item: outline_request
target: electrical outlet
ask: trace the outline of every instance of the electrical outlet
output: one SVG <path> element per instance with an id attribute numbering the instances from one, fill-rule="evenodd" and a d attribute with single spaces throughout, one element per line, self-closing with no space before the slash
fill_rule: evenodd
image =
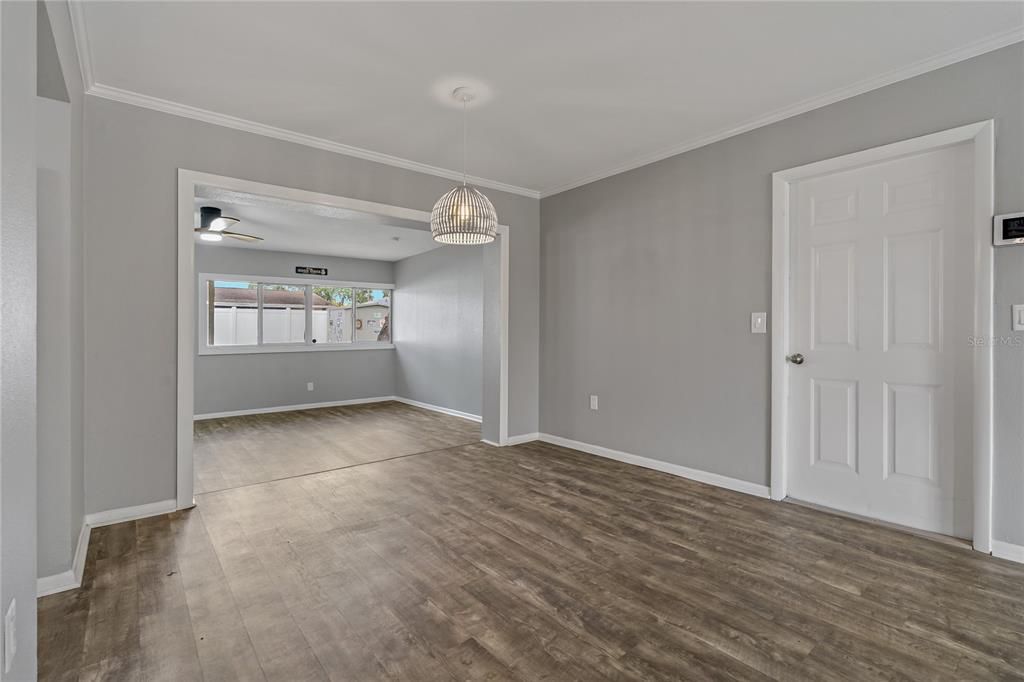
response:
<path id="1" fill-rule="evenodd" d="M 595 411 L 599 409 L 599 400 L 597 395 L 590 395 L 590 409 Z"/>
<path id="2" fill-rule="evenodd" d="M 3 653 L 4 667 L 4 672 L 9 673 L 12 667 L 14 658 L 16 653 L 16 600 L 12 599 L 4 617 L 4 636 L 3 641 L 4 649 Z"/>
<path id="3" fill-rule="evenodd" d="M 307 385 L 307 391 L 313 391 L 314 389 L 314 382 L 308 382 Z"/>

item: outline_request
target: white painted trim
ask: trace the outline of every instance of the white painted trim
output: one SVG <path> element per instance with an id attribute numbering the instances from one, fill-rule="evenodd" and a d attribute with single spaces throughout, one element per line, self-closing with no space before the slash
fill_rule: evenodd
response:
<path id="1" fill-rule="evenodd" d="M 993 332 L 992 320 L 994 301 L 994 249 L 991 239 L 991 222 L 994 211 L 994 121 L 988 120 L 773 173 L 772 260 L 772 328 L 771 375 L 771 469 L 772 499 L 784 499 L 787 493 L 786 455 L 788 448 L 788 397 L 789 367 L 784 358 L 788 352 L 789 300 L 789 263 L 790 221 L 789 198 L 791 185 L 800 180 L 886 161 L 960 143 L 971 143 L 974 149 L 974 191 L 973 195 L 975 284 L 974 299 L 974 335 L 978 338 L 990 339 Z M 992 343 L 975 349 L 974 360 L 973 422 L 974 510 L 973 546 L 977 551 L 992 552 L 992 519 L 993 423 L 992 406 L 993 376 Z"/>
<path id="2" fill-rule="evenodd" d="M 992 539 L 991 543 L 992 549 L 992 556 L 1017 562 L 1024 563 L 1024 545 L 1020 545 Z"/>
<path id="3" fill-rule="evenodd" d="M 393 396 L 392 400 L 409 405 L 453 416 L 480 423 L 483 420 L 481 416 L 444 407 L 426 403 L 399 396 Z"/>
<path id="4" fill-rule="evenodd" d="M 540 441 L 577 450 L 586 453 L 670 474 L 719 487 L 767 499 L 771 490 L 767 486 L 649 458 L 541 432 L 537 437 Z"/>
<path id="5" fill-rule="evenodd" d="M 539 440 L 542 434 L 536 432 L 507 437 L 506 445 L 518 445 Z"/>
<path id="6" fill-rule="evenodd" d="M 594 172 L 569 182 L 545 188 L 540 191 L 540 197 L 544 198 L 672 157 L 732 137 L 874 90 L 996 50 L 1024 40 L 1024 29 L 1015 28 L 965 46 L 853 84 L 766 114 L 736 126 L 694 139 L 638 157 L 603 171 Z"/>
<path id="7" fill-rule="evenodd" d="M 510 254 L 509 231 L 507 226 L 499 225 L 498 229 L 500 254 L 499 293 L 499 438 L 499 444 L 504 445 L 508 442 L 509 381 L 509 332 L 510 298 Z"/>
<path id="8" fill-rule="evenodd" d="M 285 344 L 267 344 L 256 346 L 247 345 L 243 346 L 221 346 L 211 347 L 204 344 L 199 347 L 198 355 L 205 356 L 262 354 L 306 352 L 351 351 L 368 351 L 393 350 L 397 347 L 393 343 L 371 342 L 355 342 L 347 344 L 311 344 L 307 345 L 303 343 Z"/>
<path id="9" fill-rule="evenodd" d="M 194 415 L 193 421 L 201 421 L 211 419 L 295 411 L 344 406 L 368 404 L 401 400 L 393 395 L 376 397 L 300 404 L 257 408 L 201 414 Z"/>
<path id="10" fill-rule="evenodd" d="M 54 594 L 77 588 L 81 586 L 81 582 L 76 577 L 71 569 L 69 569 L 61 573 L 37 578 L 37 597 L 43 597 Z"/>
<path id="11" fill-rule="evenodd" d="M 72 563 L 72 569 L 79 586 L 83 578 L 89 543 L 91 538 L 91 526 L 83 519 Z"/>
<path id="12" fill-rule="evenodd" d="M 195 312 L 197 273 L 195 266 L 193 230 L 195 190 L 197 186 L 207 186 L 288 200 L 372 213 L 429 224 L 430 212 L 281 186 L 183 169 L 178 169 L 178 218 L 176 226 L 178 235 L 177 342 L 177 417 L 176 440 L 177 474 L 176 484 L 177 508 L 182 509 L 194 506 L 193 454 L 194 376 L 196 333 L 196 317 Z M 510 257 L 509 228 L 505 225 L 498 225 L 500 254 L 499 375 L 499 439 L 501 443 L 507 442 L 509 391 L 509 279 Z"/>
<path id="13" fill-rule="evenodd" d="M 284 284 L 300 286 L 323 286 L 349 288 L 374 289 L 381 289 L 394 290 L 397 286 L 393 283 L 386 283 L 336 280 L 318 277 L 317 278 L 285 277 L 270 275 L 244 274 L 234 273 L 208 273 L 204 272 L 198 274 L 197 281 L 210 280 L 237 282 L 249 282 L 275 284 Z"/>
<path id="14" fill-rule="evenodd" d="M 176 499 L 166 499 L 158 502 L 97 512 L 86 515 L 85 520 L 90 528 L 95 528 L 170 513 L 178 509 Z"/>
<path id="15" fill-rule="evenodd" d="M 106 85 L 95 83 L 87 90 L 86 94 L 106 99 L 259 135 L 402 169 L 460 182 L 464 179 L 462 172 L 435 166 L 265 124 Z M 536 199 L 540 198 L 540 191 L 476 176 L 468 176 L 468 182 L 477 186 Z"/>
<path id="16" fill-rule="evenodd" d="M 68 4 L 73 36 L 81 72 L 84 92 L 88 93 L 95 83 L 91 55 L 91 48 L 89 44 L 85 23 L 83 4 L 84 0 L 68 0 Z"/>
<path id="17" fill-rule="evenodd" d="M 44 576 L 37 579 L 37 597 L 41 597 L 80 587 L 82 583 L 91 527 L 83 520 L 76 546 L 71 568 L 61 573 L 49 576 Z"/>
<path id="18" fill-rule="evenodd" d="M 490 445 L 494 447 L 501 447 L 501 445 L 500 444 L 490 440 L 481 438 L 481 442 Z"/>

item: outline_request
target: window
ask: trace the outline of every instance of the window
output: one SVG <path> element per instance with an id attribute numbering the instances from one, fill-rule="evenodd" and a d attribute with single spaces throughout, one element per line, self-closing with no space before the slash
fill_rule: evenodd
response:
<path id="1" fill-rule="evenodd" d="M 224 353 L 239 353 L 392 347 L 392 285 L 374 285 L 344 282 L 329 282 L 270 277 L 244 278 L 234 276 L 202 274 L 200 278 L 201 304 L 200 324 L 201 354 Z"/>
<path id="2" fill-rule="evenodd" d="M 297 343 L 306 344 L 306 286 L 269 283 L 260 283 L 261 296 L 262 340 L 263 344 L 280 344 Z"/>
<path id="3" fill-rule="evenodd" d="M 252 282 L 240 281 L 208 280 L 207 285 L 208 344 L 212 346 L 255 346 L 258 341 L 258 285 Z"/>
<path id="4" fill-rule="evenodd" d="M 353 292 L 351 288 L 345 287 L 319 286 L 313 285 L 313 343 L 339 344 L 352 342 L 353 320 L 352 309 Z"/>
<path id="5" fill-rule="evenodd" d="M 392 291 L 383 289 L 356 289 L 356 313 L 355 317 L 356 341 L 390 342 L 391 338 L 390 317 L 390 304 Z"/>

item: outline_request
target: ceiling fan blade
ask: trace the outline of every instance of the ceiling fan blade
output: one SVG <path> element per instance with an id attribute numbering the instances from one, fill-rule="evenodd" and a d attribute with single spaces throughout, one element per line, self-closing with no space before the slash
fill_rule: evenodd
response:
<path id="1" fill-rule="evenodd" d="M 261 237 L 240 233 L 228 231 L 221 231 L 220 234 L 229 237 L 237 239 L 244 241 L 261 241 L 264 239 Z"/>

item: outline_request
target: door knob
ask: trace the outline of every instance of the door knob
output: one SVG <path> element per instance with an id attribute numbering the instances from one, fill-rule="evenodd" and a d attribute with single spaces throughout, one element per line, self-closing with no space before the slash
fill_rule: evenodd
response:
<path id="1" fill-rule="evenodd" d="M 786 356 L 786 360 L 791 363 L 795 365 L 802 365 L 804 362 L 804 356 L 799 353 L 795 353 L 790 355 Z"/>

